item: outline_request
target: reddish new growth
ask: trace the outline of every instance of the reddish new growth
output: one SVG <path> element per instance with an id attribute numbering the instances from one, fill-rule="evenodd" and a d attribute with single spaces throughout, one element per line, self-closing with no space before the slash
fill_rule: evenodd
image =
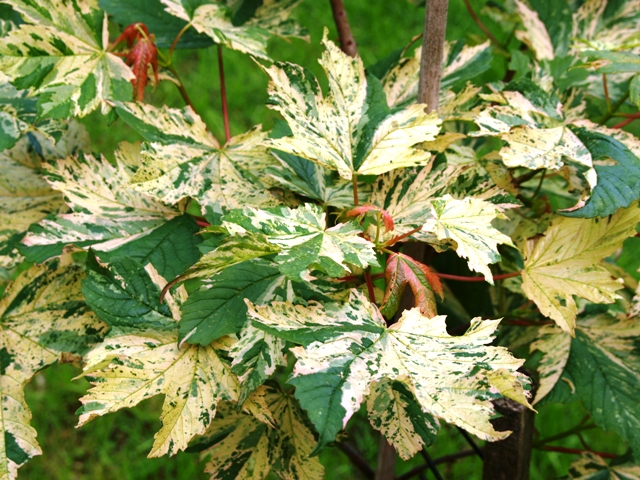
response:
<path id="1" fill-rule="evenodd" d="M 379 207 L 372 205 L 363 205 L 355 208 L 347 212 L 346 215 L 348 217 L 360 217 L 370 212 L 377 212 L 381 214 L 382 220 L 385 227 L 385 232 L 388 232 L 394 230 L 394 223 L 393 219 L 389 213 L 385 210 Z"/>
<path id="2" fill-rule="evenodd" d="M 127 26 L 121 35 L 116 39 L 115 45 L 125 40 L 130 50 L 125 59 L 125 63 L 131 67 L 135 77 L 131 82 L 134 88 L 136 101 L 142 101 L 144 97 L 144 90 L 148 82 L 148 69 L 150 64 L 152 68 L 156 83 L 158 83 L 158 70 L 157 49 L 154 43 L 155 37 L 149 32 L 145 24 L 138 22 Z"/>

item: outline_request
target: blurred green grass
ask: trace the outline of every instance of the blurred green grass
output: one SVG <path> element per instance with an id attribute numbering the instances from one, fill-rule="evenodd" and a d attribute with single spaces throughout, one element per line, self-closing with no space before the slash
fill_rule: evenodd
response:
<path id="1" fill-rule="evenodd" d="M 70 380 L 80 372 L 70 365 L 56 365 L 39 374 L 26 389 L 27 401 L 33 412 L 33 423 L 44 455 L 33 459 L 20 470 L 20 479 L 83 480 L 205 479 L 204 462 L 197 455 L 182 453 L 171 458 L 147 459 L 155 432 L 159 429 L 162 398 L 154 398 L 133 409 L 127 409 L 95 420 L 76 430 L 78 401 L 89 385 L 83 380 Z M 422 28 L 423 10 L 404 0 L 345 0 L 353 32 L 366 65 L 371 65 L 408 43 Z M 225 49 L 224 56 L 232 135 L 239 134 L 260 123 L 268 131 L 279 116 L 265 106 L 267 78 L 256 63 L 245 55 Z M 176 50 L 174 61 L 197 110 L 218 138 L 223 137 L 216 48 L 194 51 Z M 311 40 L 274 41 L 270 50 L 274 59 L 296 63 L 311 69 L 323 82 L 323 74 L 317 61 L 322 51 L 320 41 L 325 25 L 330 29 L 330 38 L 337 39 L 328 0 L 305 0 L 296 13 L 297 20 L 309 29 Z M 93 150 L 110 157 L 120 141 L 138 141 L 141 137 L 120 120 L 109 126 L 104 118 L 97 112 L 82 120 L 91 134 Z M 546 437 L 576 426 L 586 413 L 581 404 L 544 406 L 535 420 L 540 436 Z M 575 456 L 534 450 L 531 471 L 531 479 L 552 479 L 564 474 Z M 465 38 L 475 43 L 483 40 L 482 33 L 468 15 L 461 0 L 450 0 L 448 39 Z M 350 424 L 348 439 L 363 455 L 370 465 L 375 465 L 378 437 L 360 412 Z M 344 480 L 364 478 L 337 448 L 328 448 L 320 455 L 329 479 Z M 433 458 L 469 449 L 468 445 L 456 429 L 445 424 L 437 442 L 427 450 Z M 440 465 L 440 471 L 446 479 L 481 479 L 481 461 L 474 456 L 452 464 Z M 155 90 L 148 88 L 146 102 L 182 108 L 184 102 L 173 84 L 163 81 Z M 597 430 L 584 433 L 583 438 L 596 450 L 624 453 L 624 445 L 615 434 L 603 434 Z M 483 75 L 483 80 L 501 79 L 506 67 L 506 60 L 496 54 L 493 68 Z M 425 462 L 418 455 L 409 462 L 398 462 L 397 473 L 401 474 Z M 624 248 L 620 263 L 638 266 L 634 248 Z M 576 436 L 553 443 L 572 448 L 583 448 Z M 504 32 L 489 19 L 482 18 L 502 41 Z M 478 12 L 485 1 L 472 0 Z M 630 239 L 630 247 L 636 247 L 639 239 Z"/>

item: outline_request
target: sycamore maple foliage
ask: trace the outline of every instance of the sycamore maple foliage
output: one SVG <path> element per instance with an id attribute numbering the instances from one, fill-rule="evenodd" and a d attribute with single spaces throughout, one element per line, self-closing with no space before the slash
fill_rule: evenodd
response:
<path id="1" fill-rule="evenodd" d="M 493 427 L 494 400 L 505 396 L 527 406 L 582 400 L 595 424 L 620 435 L 639 459 L 640 291 L 634 278 L 607 259 L 635 235 L 640 219 L 640 141 L 634 134 L 603 126 L 615 112 L 608 99 L 608 118 L 598 124 L 585 107 L 602 75 L 624 102 L 640 107 L 639 3 L 608 0 L 506 2 L 518 43 L 513 81 L 473 84 L 492 62 L 491 43 L 447 44 L 438 114 L 416 103 L 421 51 L 409 48 L 370 68 L 343 53 L 325 31 L 320 63 L 328 82 L 326 90 L 308 70 L 290 63 L 258 63 L 269 78 L 269 106 L 286 120 L 276 131 L 264 132 L 259 125 L 221 144 L 194 110 L 142 103 L 149 79 L 169 78 L 183 88 L 170 60 L 175 47 L 200 48 L 215 43 L 268 61 L 267 42 L 272 36 L 305 36 L 305 29 L 289 18 L 299 0 L 159 0 L 145 0 L 159 15 L 132 17 L 119 2 L 87 0 L 1 0 L 22 15 L 22 24 L 3 22 L 0 43 L 0 265 L 4 295 L 0 303 L 0 385 L 3 408 L 0 418 L 0 479 L 16 479 L 18 468 L 40 452 L 22 389 L 39 370 L 73 357 L 92 386 L 80 400 L 79 425 L 157 395 L 164 396 L 161 419 L 149 456 L 171 455 L 186 449 L 203 452 L 211 478 L 323 478 L 318 452 L 334 444 L 359 410 L 405 460 L 434 442 L 443 421 L 492 442 L 510 435 Z M 449 250 L 501 294 L 491 319 L 460 317 L 461 305 L 429 260 Z M 132 126 L 146 142 L 120 145 L 112 161 L 92 151 L 86 132 L 73 120 L 97 109 Z M 572 465 L 569 478 L 638 478 L 631 454 L 610 464 L 589 453 Z M 531 380 L 521 372 L 523 339 L 531 339 L 529 365 L 540 379 L 535 398 L 530 395 Z M 431 256 L 416 259 L 401 251 L 408 241 L 426 243 Z M 126 29 L 110 43 L 108 11 Z M 517 316 L 533 334 L 523 335 L 500 318 Z M 410 290 L 413 303 L 402 301 Z"/>

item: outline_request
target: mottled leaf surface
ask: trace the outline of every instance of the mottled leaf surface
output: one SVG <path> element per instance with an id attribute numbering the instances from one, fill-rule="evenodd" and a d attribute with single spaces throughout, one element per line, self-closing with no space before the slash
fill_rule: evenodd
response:
<path id="1" fill-rule="evenodd" d="M 523 362 L 514 358 L 504 348 L 488 346 L 498 322 L 474 319 L 464 336 L 452 337 L 446 332 L 445 316 L 430 319 L 421 315 L 418 309 L 406 310 L 396 324 L 387 329 L 378 310 L 359 293 L 354 293 L 343 309 L 338 304 L 306 307 L 294 307 L 286 303 L 275 303 L 267 307 L 249 307 L 254 325 L 281 337 L 305 345 L 291 349 L 298 359 L 290 382 L 297 387 L 295 393 L 320 435 L 318 450 L 332 441 L 370 392 L 370 384 L 385 379 L 400 381 L 414 395 L 424 412 L 460 426 L 483 439 L 494 440 L 504 438 L 505 433 L 495 431 L 489 421 L 493 411 L 490 400 L 506 385 L 502 378 L 499 383 L 492 381 L 503 371 L 511 380 L 509 388 L 522 392 L 523 377 L 515 371 Z M 356 310 L 352 307 L 355 300 L 364 306 Z"/>
<path id="2" fill-rule="evenodd" d="M 571 342 L 571 336 L 555 325 L 553 326 L 543 326 L 539 331 L 536 340 L 530 344 L 530 351 L 540 351 L 543 355 L 538 366 L 539 380 L 539 385 L 536 391 L 535 398 L 532 403 L 534 405 L 545 397 L 554 387 L 561 377 L 569 357 Z"/>
<path id="3" fill-rule="evenodd" d="M 269 244 L 275 246 L 279 251 L 276 261 L 282 273 L 293 280 L 304 278 L 304 272 L 312 265 L 319 267 L 332 277 L 340 277 L 348 271 L 348 263 L 365 269 L 369 265 L 377 265 L 373 244 L 360 236 L 361 228 L 353 222 L 343 223 L 327 228 L 326 216 L 321 207 L 311 204 L 305 204 L 296 209 L 285 207 L 262 210 L 248 207 L 242 210 L 233 211 L 224 217 L 224 224 L 230 232 L 240 234 L 248 232 L 264 236 Z"/>
<path id="4" fill-rule="evenodd" d="M 37 251 L 37 247 L 55 247 L 60 251 L 66 244 L 94 245 L 98 249 L 111 249 L 148 234 L 168 220 L 178 215 L 178 212 L 153 199 L 130 188 L 128 184 L 131 174 L 125 163 L 117 156 L 115 165 L 111 165 L 104 157 L 98 159 L 90 155 L 81 154 L 76 157 L 52 161 L 44 166 L 47 180 L 52 187 L 62 193 L 66 202 L 74 212 L 47 217 L 32 227 L 24 240 L 25 245 Z"/>
<path id="5" fill-rule="evenodd" d="M 235 50 L 250 54 L 256 57 L 268 59 L 266 48 L 268 40 L 274 36 L 303 36 L 303 31 L 289 20 L 290 15 L 300 0 L 263 0 L 250 18 L 245 20 L 240 26 L 234 21 L 232 7 L 235 2 L 231 1 L 213 2 L 198 2 L 194 4 L 186 0 L 161 0 L 167 12 L 189 23 L 197 32 L 205 34 L 212 38 L 214 42 Z"/>
<path id="6" fill-rule="evenodd" d="M 601 219 L 597 218 L 586 220 L 566 218 L 557 218 L 546 231 L 543 237 L 528 240 L 524 246 L 525 261 L 522 276 L 522 288 L 527 297 L 535 302 L 542 314 L 551 318 L 566 332 L 573 334 L 576 315 L 578 310 L 573 295 L 598 303 L 613 303 L 618 297 L 616 291 L 622 288 L 621 284 L 611 278 L 611 274 L 597 264 L 600 260 L 615 252 L 626 238 L 635 234 L 635 227 L 640 220 L 640 209 L 635 204 L 610 217 Z"/>
<path id="7" fill-rule="evenodd" d="M 569 469 L 568 476 L 569 480 L 636 480 L 640 479 L 640 467 L 632 462 L 620 462 L 609 464 L 601 457 L 595 454 L 588 452 L 582 454 L 581 458 L 572 463 Z"/>
<path id="8" fill-rule="evenodd" d="M 32 87 L 38 95 L 38 112 L 40 116 L 52 118 L 64 118 L 70 116 L 84 116 L 101 106 L 104 112 L 109 108 L 105 101 L 110 100 L 130 100 L 132 92 L 130 81 L 134 78 L 131 71 L 120 58 L 108 51 L 107 17 L 94 0 L 75 0 L 71 1 L 49 0 L 7 0 L 9 4 L 23 16 L 27 23 L 12 31 L 0 41 L 0 70 L 7 74 L 17 88 Z"/>
<path id="9" fill-rule="evenodd" d="M 79 425 L 83 425 L 95 417 L 136 405 L 143 400 L 158 395 L 165 395 L 161 418 L 162 426 L 156 435 L 149 457 L 157 457 L 166 454 L 172 455 L 186 448 L 188 443 L 194 436 L 204 434 L 216 413 L 216 405 L 220 400 L 237 400 L 237 382 L 222 352 L 228 348 L 225 344 L 215 343 L 204 347 L 190 345 L 179 348 L 177 332 L 143 331 L 133 334 L 114 329 L 102 344 L 87 354 L 84 375 L 94 385 L 81 400 L 83 404 L 79 411 Z"/>
<path id="10" fill-rule="evenodd" d="M 358 57 L 352 58 L 343 53 L 336 45 L 328 40 L 326 32 L 323 42 L 326 49 L 320 62 L 329 80 L 329 93 L 324 97 L 317 80 L 307 71 L 300 66 L 288 63 L 279 63 L 265 70 L 271 79 L 269 86 L 270 107 L 280 112 L 288 123 L 293 135 L 270 140 L 270 145 L 282 151 L 308 159 L 338 172 L 345 179 L 351 179 L 353 174 L 380 174 L 396 168 L 427 164 L 431 153 L 418 148 L 417 144 L 434 139 L 440 128 L 440 121 L 436 114 L 425 114 L 423 105 L 413 105 L 392 115 L 386 104 L 381 87 L 374 77 L 366 77 L 362 60 Z"/>
<path id="11" fill-rule="evenodd" d="M 318 480 L 324 478 L 324 470 L 317 457 L 309 457 L 315 441 L 314 435 L 300 408 L 294 398 L 269 387 L 264 399 L 276 424 L 273 428 L 250 415 L 238 412 L 234 407 L 226 403 L 220 405 L 219 411 L 208 432 L 212 446 L 204 453 L 211 458 L 205 472 L 212 474 L 212 479 L 224 480 L 259 479 L 266 478 L 271 471 L 283 479 Z"/>
<path id="12" fill-rule="evenodd" d="M 431 210 L 432 218 L 428 219 L 422 228 L 423 232 L 433 233 L 440 242 L 453 242 L 455 250 L 460 257 L 466 258 L 470 269 L 482 273 L 487 281 L 493 284 L 493 278 L 488 264 L 499 262 L 501 258 L 497 248 L 498 244 L 513 245 L 511 239 L 492 226 L 491 221 L 504 216 L 495 205 L 486 201 L 470 197 L 461 200 L 455 199 L 448 195 L 438 199 L 434 199 L 431 204 Z"/>

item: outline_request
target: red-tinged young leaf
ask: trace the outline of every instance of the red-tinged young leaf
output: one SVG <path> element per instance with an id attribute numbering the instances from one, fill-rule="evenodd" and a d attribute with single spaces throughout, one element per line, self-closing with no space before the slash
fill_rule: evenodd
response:
<path id="1" fill-rule="evenodd" d="M 121 41 L 126 41 L 127 46 L 130 48 L 134 45 L 135 41 L 141 39 L 150 37 L 148 29 L 144 23 L 137 22 L 127 26 L 119 37 L 114 41 L 113 45 L 118 45 Z"/>
<path id="2" fill-rule="evenodd" d="M 132 82 L 134 88 L 136 101 L 142 101 L 144 97 L 144 90 L 148 81 L 148 68 L 150 64 L 154 73 L 156 85 L 158 81 L 158 72 L 157 49 L 154 43 L 153 35 L 139 38 L 137 42 L 126 57 L 126 61 L 127 65 L 131 66 L 135 77 Z"/>
<path id="3" fill-rule="evenodd" d="M 443 290 L 439 279 L 427 266 L 401 253 L 393 253 L 388 258 L 385 271 L 386 291 L 380 310 L 388 318 L 394 315 L 397 310 L 406 286 L 409 285 L 413 292 L 415 301 L 414 305 L 419 308 L 423 315 L 431 317 L 437 315 L 436 305 L 434 293 L 443 299 Z"/>
<path id="4" fill-rule="evenodd" d="M 389 213 L 385 210 L 381 208 L 374 205 L 361 205 L 347 212 L 346 215 L 348 217 L 359 217 L 364 215 L 370 212 L 379 212 L 381 215 L 383 223 L 385 227 L 385 232 L 394 231 L 394 223 L 393 219 Z"/>

